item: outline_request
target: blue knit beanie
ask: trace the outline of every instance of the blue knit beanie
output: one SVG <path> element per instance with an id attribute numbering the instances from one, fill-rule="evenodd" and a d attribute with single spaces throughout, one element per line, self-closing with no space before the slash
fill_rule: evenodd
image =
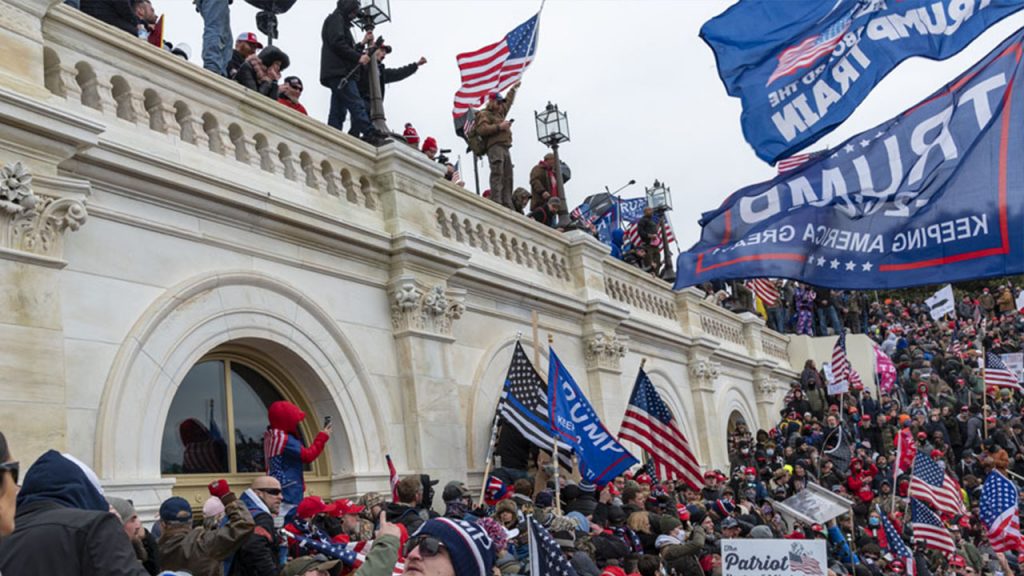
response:
<path id="1" fill-rule="evenodd" d="M 495 559 L 495 548 L 491 539 L 479 525 L 466 521 L 441 517 L 427 520 L 413 536 L 430 535 L 440 540 L 448 551 L 454 570 L 455 576 L 490 576 Z"/>

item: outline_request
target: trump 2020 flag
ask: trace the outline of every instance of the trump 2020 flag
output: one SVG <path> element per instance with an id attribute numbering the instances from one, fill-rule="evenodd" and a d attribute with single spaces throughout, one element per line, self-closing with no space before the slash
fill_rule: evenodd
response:
<path id="1" fill-rule="evenodd" d="M 548 400 L 551 430 L 560 440 L 570 445 L 578 456 L 580 472 L 583 479 L 594 484 L 606 484 L 639 462 L 616 439 L 606 428 L 568 371 L 551 347 L 549 361 Z"/>
<path id="2" fill-rule="evenodd" d="M 918 55 L 937 61 L 955 55 L 991 25 L 1024 7 L 1020 0 L 742 0 L 708 22 L 701 28 L 701 36 L 715 52 L 719 74 L 730 96 L 741 98 L 743 110 L 741 120 L 744 135 L 759 157 L 770 163 L 789 156 L 823 137 L 850 116 L 877 84 L 904 59 Z"/>
<path id="3" fill-rule="evenodd" d="M 1017 31 L 986 57 L 941 90 L 895 118 L 849 139 L 830 153 L 794 171 L 734 193 L 716 210 L 703 215 L 701 240 L 678 258 L 676 289 L 713 280 L 784 276 L 821 287 L 844 289 L 886 289 L 934 283 L 939 276 L 947 282 L 1024 273 L 1024 227 L 1017 225 L 1024 217 L 1024 161 L 1024 99 L 1022 51 L 1023 31 Z"/>

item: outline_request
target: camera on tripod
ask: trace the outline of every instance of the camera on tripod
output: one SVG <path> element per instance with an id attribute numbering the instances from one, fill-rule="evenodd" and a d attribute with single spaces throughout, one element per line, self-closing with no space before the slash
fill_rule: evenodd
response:
<path id="1" fill-rule="evenodd" d="M 444 165 L 448 164 L 450 162 L 450 158 L 446 155 L 451 153 L 453 151 L 450 149 L 438 149 L 438 155 L 436 160 L 439 164 Z"/>

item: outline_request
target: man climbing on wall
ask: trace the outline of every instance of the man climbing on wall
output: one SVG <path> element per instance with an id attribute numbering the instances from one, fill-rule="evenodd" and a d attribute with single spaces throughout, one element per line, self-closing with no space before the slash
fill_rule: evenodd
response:
<path id="1" fill-rule="evenodd" d="M 284 515 L 302 500 L 304 491 L 303 466 L 316 460 L 324 449 L 332 431 L 332 425 L 327 421 L 323 430 L 319 432 L 310 446 L 305 447 L 298 430 L 298 425 L 307 415 L 295 405 L 286 401 L 276 401 L 268 409 L 269 426 L 264 436 L 264 450 L 267 473 L 278 480 L 281 485 L 283 500 L 280 513 Z"/>

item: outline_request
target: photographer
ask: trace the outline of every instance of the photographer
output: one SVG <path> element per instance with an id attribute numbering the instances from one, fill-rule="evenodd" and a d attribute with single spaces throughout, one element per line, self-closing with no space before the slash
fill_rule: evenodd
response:
<path id="1" fill-rule="evenodd" d="M 360 67 L 370 62 L 370 56 L 364 53 L 364 45 L 373 42 L 373 31 L 367 31 L 361 43 L 357 44 L 350 30 L 359 14 L 359 0 L 338 0 L 336 9 L 325 19 L 322 29 L 322 41 L 320 83 L 332 91 L 328 124 L 341 131 L 347 112 L 352 115 L 352 129 L 350 133 L 361 135 L 362 139 L 376 146 L 385 143 L 385 136 L 372 126 L 364 101 L 359 92 L 358 82 L 361 72 Z"/>
<path id="2" fill-rule="evenodd" d="M 392 53 L 392 47 L 385 44 L 381 36 L 374 44 L 377 56 L 377 64 L 379 72 L 380 90 L 382 101 L 385 95 L 386 84 L 398 82 L 407 78 L 417 72 L 419 68 L 427 63 L 426 58 L 422 57 L 416 62 L 397 68 L 387 68 L 384 63 L 385 55 Z M 370 73 L 366 70 L 361 70 L 357 84 L 366 109 L 370 110 Z M 348 132 L 353 135 L 353 129 Z"/>

